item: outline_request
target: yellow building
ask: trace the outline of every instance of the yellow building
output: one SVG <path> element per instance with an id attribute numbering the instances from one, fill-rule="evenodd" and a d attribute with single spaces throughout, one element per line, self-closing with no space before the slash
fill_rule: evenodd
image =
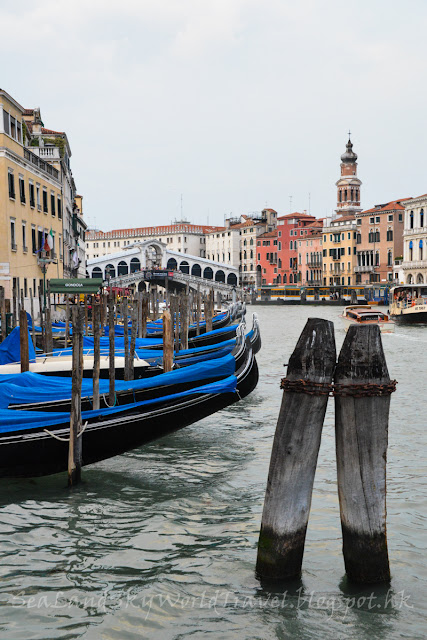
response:
<path id="1" fill-rule="evenodd" d="M 357 264 L 356 243 L 356 222 L 354 214 L 349 214 L 333 219 L 326 219 L 323 229 L 323 254 L 322 258 L 323 264 L 323 285 L 354 285 L 355 281 L 354 268 Z"/>
<path id="2" fill-rule="evenodd" d="M 43 283 L 43 276 L 41 259 L 48 258 L 54 261 L 47 267 L 47 278 L 61 278 L 63 274 L 62 262 L 63 230 L 62 220 L 63 210 L 60 172 L 25 143 L 30 136 L 24 121 L 24 109 L 7 93 L 0 89 L 0 223 L 2 232 L 0 236 L 0 286 L 4 286 L 6 299 L 11 299 L 14 285 L 28 299 L 31 291 L 37 295 L 39 285 Z M 43 251 L 43 244 L 49 234 L 53 242 L 52 251 Z"/>

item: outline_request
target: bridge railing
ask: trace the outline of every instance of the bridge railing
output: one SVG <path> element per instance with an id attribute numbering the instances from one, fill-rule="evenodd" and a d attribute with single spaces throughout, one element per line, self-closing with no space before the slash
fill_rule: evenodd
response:
<path id="1" fill-rule="evenodd" d="M 173 276 L 168 276 L 168 279 L 176 282 L 187 283 L 191 285 L 209 288 L 213 288 L 229 292 L 237 285 L 232 285 L 213 280 L 207 279 L 192 275 L 176 271 L 173 271 Z M 109 286 L 124 287 L 133 283 L 143 280 L 149 281 L 151 279 L 156 279 L 156 270 L 151 270 L 151 278 L 146 278 L 146 271 L 139 271 L 111 278 L 108 282 Z"/>

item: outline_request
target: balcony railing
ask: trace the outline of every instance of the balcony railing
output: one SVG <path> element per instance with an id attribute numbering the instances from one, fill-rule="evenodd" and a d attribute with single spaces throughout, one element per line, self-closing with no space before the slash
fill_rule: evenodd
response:
<path id="1" fill-rule="evenodd" d="M 55 147 L 33 147 L 32 152 L 33 154 L 45 159 L 50 160 L 60 160 L 60 153 L 58 147 L 54 146 Z"/>
<path id="2" fill-rule="evenodd" d="M 28 149 L 24 147 L 24 158 L 29 161 L 34 165 L 53 177 L 58 180 L 59 178 L 59 171 L 50 164 L 46 162 L 40 158 L 34 153 Z"/>
<path id="3" fill-rule="evenodd" d="M 415 228 L 409 229 L 405 229 L 403 233 L 403 237 L 408 236 L 420 234 L 426 234 L 427 232 L 427 228 L 425 227 L 417 227 Z"/>
<path id="4" fill-rule="evenodd" d="M 322 261 L 320 260 L 321 261 L 313 260 L 315 261 L 310 260 L 305 264 L 310 268 L 322 268 Z"/>
<path id="5" fill-rule="evenodd" d="M 404 269 L 412 270 L 413 269 L 418 269 L 427 268 L 427 260 L 424 260 L 420 261 L 403 261 L 400 266 Z"/>
<path id="6" fill-rule="evenodd" d="M 374 272 L 375 268 L 373 265 L 359 265 L 354 268 L 355 273 L 362 273 L 364 272 L 369 273 Z"/>

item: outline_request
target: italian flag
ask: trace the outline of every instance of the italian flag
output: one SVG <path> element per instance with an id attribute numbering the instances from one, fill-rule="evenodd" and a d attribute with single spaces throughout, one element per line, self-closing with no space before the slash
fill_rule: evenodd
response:
<path id="1" fill-rule="evenodd" d="M 46 251 L 50 251 L 52 250 L 54 245 L 53 238 L 53 231 L 51 227 L 49 234 L 46 235 L 44 249 Z"/>

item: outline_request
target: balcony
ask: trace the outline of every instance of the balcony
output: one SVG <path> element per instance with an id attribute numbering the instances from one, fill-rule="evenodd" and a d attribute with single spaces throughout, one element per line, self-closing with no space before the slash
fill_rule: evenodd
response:
<path id="1" fill-rule="evenodd" d="M 403 261 L 400 266 L 404 269 L 410 270 L 427 268 L 427 260 L 423 260 L 421 261 Z"/>
<path id="2" fill-rule="evenodd" d="M 60 161 L 60 152 L 59 147 L 54 146 L 52 147 L 48 146 L 46 147 L 32 147 L 31 149 L 32 153 L 45 160 L 55 161 Z"/>
<path id="3" fill-rule="evenodd" d="M 322 261 L 318 261 L 314 260 L 314 261 L 309 260 L 306 264 L 307 267 L 310 268 L 316 268 L 321 269 L 322 267 Z"/>
<path id="4" fill-rule="evenodd" d="M 318 280 L 307 280 L 306 282 L 306 286 L 322 286 L 322 280 L 320 279 Z"/>
<path id="5" fill-rule="evenodd" d="M 34 153 L 27 148 L 24 148 L 24 158 L 32 164 L 45 172 L 57 180 L 59 179 L 59 171 L 50 164 L 41 159 L 36 153 Z M 34 146 L 32 149 L 37 150 Z M 48 158 L 51 160 L 53 158 Z"/>
<path id="6" fill-rule="evenodd" d="M 404 237 L 416 235 L 421 234 L 427 234 L 427 228 L 425 227 L 416 227 L 418 228 L 409 229 L 405 229 L 403 233 Z"/>
<path id="7" fill-rule="evenodd" d="M 354 267 L 355 274 L 356 273 L 372 273 L 375 271 L 375 267 L 372 265 L 361 265 Z M 378 267 L 380 266 L 378 265 L 377 265 Z"/>

